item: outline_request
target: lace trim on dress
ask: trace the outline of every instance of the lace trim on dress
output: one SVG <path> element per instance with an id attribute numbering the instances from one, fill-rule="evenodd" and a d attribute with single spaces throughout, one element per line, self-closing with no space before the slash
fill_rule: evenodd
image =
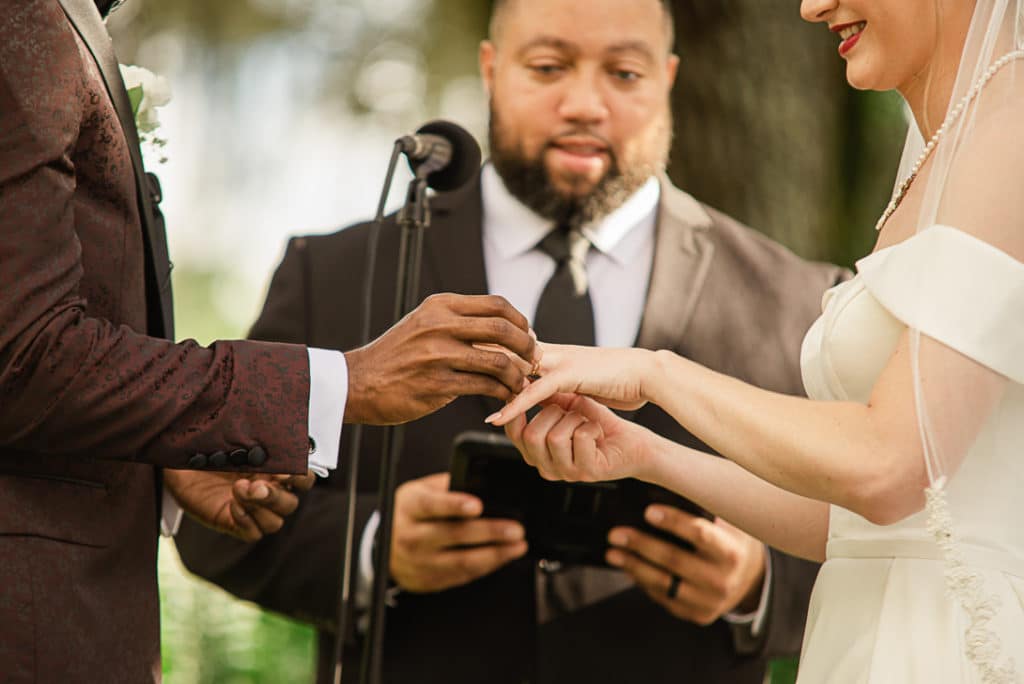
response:
<path id="1" fill-rule="evenodd" d="M 928 516 L 927 527 L 943 553 L 946 567 L 945 572 L 947 591 L 962 607 L 969 617 L 970 623 L 965 633 L 965 648 L 967 657 L 980 673 L 982 684 L 1012 684 L 1018 681 L 1013 658 L 1008 658 L 1004 664 L 999 665 L 1002 655 L 1002 644 L 998 635 L 989 628 L 989 623 L 1002 606 L 998 595 L 985 595 L 983 578 L 968 564 L 954 534 L 952 520 L 945 489 L 946 477 L 941 477 L 925 490 Z"/>

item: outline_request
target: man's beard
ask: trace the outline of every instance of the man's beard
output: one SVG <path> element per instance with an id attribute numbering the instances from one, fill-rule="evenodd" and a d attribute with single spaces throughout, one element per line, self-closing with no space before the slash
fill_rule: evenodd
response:
<path id="1" fill-rule="evenodd" d="M 489 131 L 490 159 L 509 192 L 525 205 L 542 217 L 562 225 L 580 226 L 599 221 L 620 207 L 664 165 L 664 161 L 640 163 L 624 168 L 608 144 L 609 166 L 605 173 L 589 192 L 579 195 L 562 193 L 554 183 L 544 161 L 544 154 L 551 144 L 545 145 L 534 158 L 528 157 L 522 145 L 508 139 L 498 116 L 492 106 Z M 562 134 L 595 136 L 585 129 L 575 129 Z"/>

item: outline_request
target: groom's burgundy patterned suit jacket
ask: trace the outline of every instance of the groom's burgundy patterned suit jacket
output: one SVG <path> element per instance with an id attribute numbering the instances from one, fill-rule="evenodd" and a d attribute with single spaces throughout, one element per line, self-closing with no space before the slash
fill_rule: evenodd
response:
<path id="1" fill-rule="evenodd" d="M 91 0 L 14 0 L 0 3 L 0 682 L 139 682 L 159 679 L 159 622 L 156 571 L 160 467 L 304 472 L 307 456 L 308 359 L 303 346 L 254 343 L 219 343 L 206 350 L 191 342 L 176 345 L 163 337 L 172 335 L 167 263 L 161 217 L 140 189 L 156 190 L 141 170 L 133 121 L 123 113 L 127 100 L 107 33 Z"/>

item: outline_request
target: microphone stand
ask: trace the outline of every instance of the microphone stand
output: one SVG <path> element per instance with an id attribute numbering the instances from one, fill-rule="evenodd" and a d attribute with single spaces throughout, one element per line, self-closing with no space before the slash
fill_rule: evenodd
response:
<path id="1" fill-rule="evenodd" d="M 343 662 L 344 644 L 349 632 L 353 609 L 351 598 L 353 557 L 354 553 L 356 504 L 358 493 L 358 480 L 359 464 L 362 451 L 362 424 L 351 425 L 351 445 L 346 474 L 347 491 L 346 510 L 341 563 L 342 573 L 337 615 L 337 632 L 334 643 L 333 654 L 334 669 L 333 684 L 341 684 L 343 677 Z M 360 347 L 369 343 L 371 330 L 372 299 L 380 232 L 397 162 L 401 155 L 401 145 L 397 141 L 393 148 L 374 220 L 369 231 L 366 249 L 366 267 L 362 291 L 363 305 L 361 325 Z"/>
<path id="2" fill-rule="evenodd" d="M 361 684 L 380 684 L 381 680 L 391 540 L 398 463 L 403 443 L 404 429 L 399 425 L 386 427 L 382 438 L 379 498 L 380 522 L 374 552 L 374 579 L 367 639 L 364 646 Z M 429 200 L 427 194 L 427 179 L 430 169 L 425 165 L 418 169 L 407 190 L 406 201 L 396 220 L 401 232 L 395 297 L 394 322 L 398 321 L 418 305 L 424 232 L 430 222 Z"/>

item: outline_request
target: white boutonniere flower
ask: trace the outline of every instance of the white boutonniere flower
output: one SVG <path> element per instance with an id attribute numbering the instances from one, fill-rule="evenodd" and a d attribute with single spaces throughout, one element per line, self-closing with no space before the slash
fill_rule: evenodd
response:
<path id="1" fill-rule="evenodd" d="M 159 162 L 164 163 L 168 159 L 161 153 L 168 140 L 155 134 L 160 124 L 157 108 L 167 105 L 171 99 L 171 90 L 166 78 L 156 75 L 144 68 L 132 65 L 119 65 L 122 77 L 128 94 L 141 143 L 159 155 Z"/>

